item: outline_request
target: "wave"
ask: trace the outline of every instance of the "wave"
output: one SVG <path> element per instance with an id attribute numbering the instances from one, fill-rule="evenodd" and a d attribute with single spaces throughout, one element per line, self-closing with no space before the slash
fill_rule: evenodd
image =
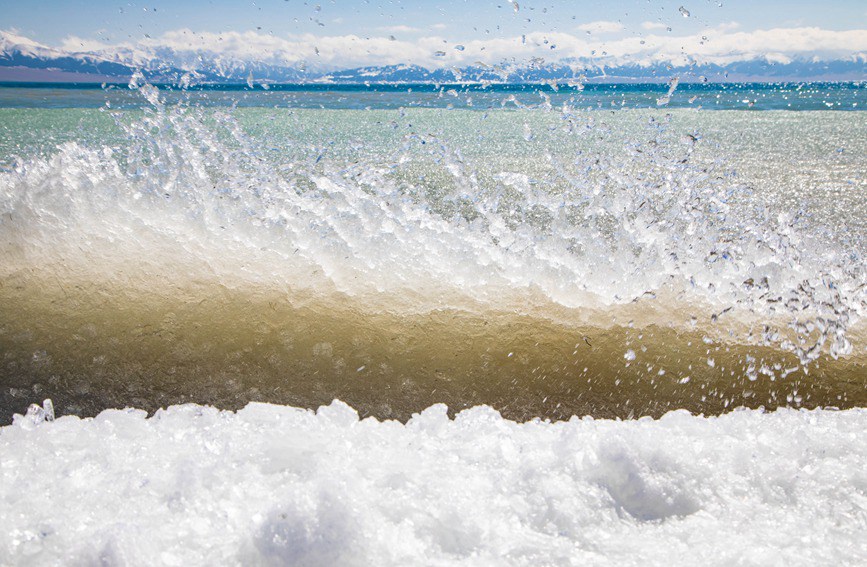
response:
<path id="1" fill-rule="evenodd" d="M 652 118 L 635 133 L 616 131 L 593 115 L 571 110 L 492 111 L 482 132 L 454 112 L 442 123 L 443 110 L 400 111 L 400 123 L 361 110 L 329 115 L 329 144 L 313 143 L 319 111 L 287 122 L 298 130 L 277 141 L 265 121 L 245 125 L 232 111 L 163 104 L 159 90 L 147 85 L 140 90 L 152 106 L 144 112 L 115 112 L 116 127 L 102 139 L 66 141 L 44 156 L 24 156 L 0 176 L 2 346 L 8 363 L 2 373 L 16 390 L 66 382 L 70 403 L 88 412 L 135 397 L 144 408 L 191 398 L 233 407 L 258 398 L 307 406 L 340 397 L 372 415 L 404 417 L 440 400 L 459 408 L 486 402 L 515 416 L 535 414 L 562 417 L 578 412 L 623 416 L 660 413 L 677 406 L 713 413 L 735 405 L 864 405 L 866 290 L 862 239 L 833 233 L 803 214 L 770 206 L 765 196 L 737 181 L 722 163 L 701 159 L 702 137 L 670 132 L 665 118 Z M 376 124 L 379 138 L 352 136 L 357 123 Z"/>

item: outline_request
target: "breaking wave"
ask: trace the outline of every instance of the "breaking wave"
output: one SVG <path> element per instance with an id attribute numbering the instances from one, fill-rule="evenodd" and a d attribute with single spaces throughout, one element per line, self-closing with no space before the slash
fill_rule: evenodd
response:
<path id="1" fill-rule="evenodd" d="M 421 109 L 390 111 L 215 109 L 163 104 L 159 90 L 147 84 L 139 90 L 151 105 L 146 110 L 106 111 L 114 120 L 97 135 L 62 143 L 43 155 L 23 155 L 0 176 L 0 227 L 4 377 L 16 385 L 11 394 L 64 383 L 69 407 L 85 412 L 118 403 L 150 408 L 186 399 L 238 407 L 252 398 L 309 406 L 341 396 L 365 414 L 402 417 L 440 400 L 456 408 L 488 402 L 512 417 L 565 417 L 576 412 L 622 416 L 660 413 L 677 406 L 711 413 L 736 405 L 864 405 L 866 287 L 863 236 L 839 234 L 802 212 L 774 203 L 773 195 L 741 182 L 698 132 L 671 127 L 671 113 L 629 111 L 628 119 L 568 107 L 481 111 Z"/>

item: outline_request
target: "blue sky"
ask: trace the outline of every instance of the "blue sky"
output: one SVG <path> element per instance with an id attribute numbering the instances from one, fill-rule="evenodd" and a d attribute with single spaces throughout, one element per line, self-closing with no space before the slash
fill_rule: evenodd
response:
<path id="1" fill-rule="evenodd" d="M 626 0 L 622 1 L 514 0 L 217 0 L 122 2 L 107 0 L 31 0 L 27 2 L 0 1 L 0 29 L 31 42 L 69 52 L 92 53 L 114 60 L 141 64 L 161 57 L 173 65 L 191 68 L 203 58 L 218 64 L 249 61 L 326 70 L 357 66 L 414 63 L 431 68 L 517 61 L 594 60 L 607 67 L 630 63 L 649 64 L 727 63 L 760 58 L 783 63 L 799 59 L 843 59 L 867 62 L 867 0 L 839 0 L 825 4 L 802 0 Z"/>
<path id="2" fill-rule="evenodd" d="M 867 28 L 867 0 L 836 0 L 832 2 L 763 0 L 681 0 L 676 2 L 639 0 L 611 1 L 546 1 L 518 0 L 520 9 L 516 12 L 508 0 L 396 0 L 392 1 L 364 0 L 241 0 L 152 0 L 145 2 L 123 2 L 108 0 L 32 0 L 17 3 L 4 0 L 0 4 L 0 29 L 14 28 L 24 35 L 45 43 L 53 44 L 70 35 L 114 42 L 155 35 L 181 28 L 212 32 L 257 30 L 278 35 L 310 33 L 316 35 L 380 35 L 393 27 L 392 35 L 412 36 L 433 30 L 443 37 L 457 41 L 505 36 L 536 31 L 583 32 L 578 26 L 596 21 L 620 22 L 624 27 L 622 35 L 647 33 L 641 26 L 642 22 L 660 22 L 672 27 L 672 33 L 691 33 L 726 22 L 738 22 L 743 30 L 809 26 L 832 30 Z M 690 12 L 690 18 L 684 18 L 677 9 L 682 5 Z"/>

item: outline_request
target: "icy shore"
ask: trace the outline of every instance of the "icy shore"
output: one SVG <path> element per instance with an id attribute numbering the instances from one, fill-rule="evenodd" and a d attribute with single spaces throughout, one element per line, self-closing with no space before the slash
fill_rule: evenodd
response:
<path id="1" fill-rule="evenodd" d="M 773 565 L 858 564 L 867 558 L 867 410 L 738 411 L 712 419 L 675 411 L 658 420 L 612 421 L 583 418 L 559 423 L 506 421 L 490 408 L 476 407 L 448 420 L 445 406 L 433 406 L 407 423 L 360 420 L 351 408 L 337 401 L 316 411 L 255 403 L 236 413 L 192 405 L 171 407 L 149 418 L 140 410 L 106 411 L 91 420 L 67 416 L 50 422 L 21 416 L 0 432 L 0 564 L 215 565 L 444 565 L 769 564 Z"/>

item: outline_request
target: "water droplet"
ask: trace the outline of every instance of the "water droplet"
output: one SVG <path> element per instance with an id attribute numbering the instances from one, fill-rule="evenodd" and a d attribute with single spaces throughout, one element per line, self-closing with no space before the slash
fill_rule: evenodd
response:
<path id="1" fill-rule="evenodd" d="M 683 6 L 679 6 L 678 10 L 682 15 L 685 19 L 690 17 L 690 12 Z"/>

